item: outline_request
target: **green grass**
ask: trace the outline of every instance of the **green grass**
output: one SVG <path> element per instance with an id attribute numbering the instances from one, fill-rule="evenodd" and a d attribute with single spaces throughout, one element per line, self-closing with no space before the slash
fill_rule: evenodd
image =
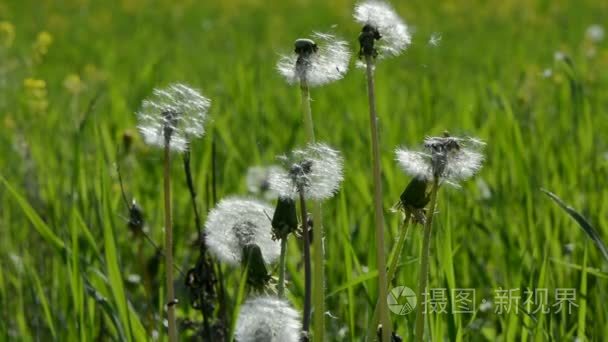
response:
<path id="1" fill-rule="evenodd" d="M 162 330 L 157 316 L 165 303 L 162 271 L 155 282 L 132 283 L 130 275 L 143 275 L 155 249 L 128 230 L 114 163 L 119 159 L 128 194 L 142 206 L 152 239 L 162 242 L 162 152 L 145 146 L 137 135 L 129 151 L 116 154 L 126 132 L 135 132 L 135 112 L 153 87 L 179 80 L 197 87 L 213 100 L 208 135 L 193 144 L 192 167 L 203 213 L 207 212 L 212 140 L 218 145 L 218 196 L 247 193 L 244 178 L 248 166 L 275 163 L 275 157 L 305 142 L 297 87 L 287 87 L 274 69 L 279 53 L 289 51 L 294 38 L 331 27 L 355 47 L 359 28 L 351 19 L 352 1 L 273 3 L 252 0 L 219 2 L 130 0 L 102 1 L 12 1 L 0 3 L 0 19 L 16 26 L 13 45 L 0 50 L 0 340 L 140 340 Z M 608 18 L 606 1 L 444 1 L 431 4 L 420 0 L 395 3 L 397 11 L 416 29 L 412 45 L 403 56 L 380 62 L 377 68 L 377 92 L 387 229 L 387 257 L 396 238 L 401 217 L 388 211 L 409 181 L 393 160 L 396 145 L 417 146 L 425 136 L 444 132 L 478 136 L 487 142 L 487 161 L 479 176 L 459 189 L 441 188 L 431 244 L 430 286 L 434 288 L 475 288 L 477 300 L 494 298 L 494 289 L 548 288 L 552 302 L 555 288 L 576 288 L 578 309 L 571 314 L 497 314 L 490 312 L 432 315 L 427 322 L 432 339 L 531 341 L 585 339 L 599 341 L 608 334 L 608 271 L 606 261 L 575 222 L 539 190 L 549 189 L 585 216 L 606 242 L 608 238 L 608 139 L 608 39 L 595 45 L 585 38 L 585 28 Z M 369 133 L 364 71 L 353 68 L 342 81 L 312 91 L 312 107 L 317 139 L 340 149 L 345 157 L 345 181 L 339 194 L 324 205 L 326 241 L 327 331 L 332 340 L 357 340 L 364 334 L 376 300 L 376 282 Z M 196 229 L 181 162 L 173 162 L 175 255 L 180 268 L 193 267 L 197 252 L 191 245 Z M 414 228 L 405 244 L 402 264 L 393 283 L 416 289 L 422 229 Z M 299 248 L 291 238 L 287 256 L 290 299 L 301 310 L 304 289 Z M 225 268 L 228 317 L 235 317 L 234 307 L 241 302 L 240 270 Z M 411 340 L 415 315 L 391 316 L 398 334 Z M 190 307 L 180 276 L 178 318 L 201 319 Z M 33 45 L 42 30 L 54 37 L 47 53 L 38 59 Z M 84 89 L 78 94 L 70 93 L 63 84 L 69 74 L 80 75 Z M 23 84 L 27 77 L 46 81 L 46 93 L 35 92 Z M 432 32 L 442 33 L 440 46 L 430 46 L 427 41 Z M 555 51 L 566 52 L 572 63 L 554 60 Z M 573 243 L 572 253 L 565 253 L 564 245 Z M 545 69 L 552 69 L 551 77 L 542 77 Z"/>

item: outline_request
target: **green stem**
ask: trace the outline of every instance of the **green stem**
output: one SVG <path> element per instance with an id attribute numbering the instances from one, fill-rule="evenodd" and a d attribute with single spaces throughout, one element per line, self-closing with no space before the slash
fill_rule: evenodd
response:
<path id="1" fill-rule="evenodd" d="M 279 272 L 278 291 L 278 295 L 279 299 L 284 297 L 285 282 L 285 267 L 286 249 L 287 237 L 285 237 L 281 239 L 281 246 L 279 264 Z"/>
<path id="2" fill-rule="evenodd" d="M 402 251 L 406 240 L 410 225 L 410 216 L 411 215 L 407 214 L 399 228 L 400 234 L 394 251 L 392 255 L 393 255 L 387 274 L 387 280 L 389 287 L 396 270 L 399 261 L 401 257 Z M 370 325 L 367 332 L 368 340 L 375 335 L 375 330 L 378 325 L 378 314 L 380 303 L 383 298 L 379 298 L 376 304 Z"/>
<path id="3" fill-rule="evenodd" d="M 432 224 L 435 209 L 437 200 L 437 194 L 439 186 L 438 179 L 435 178 L 432 185 L 429 209 L 429 214 L 425 223 L 424 232 L 420 270 L 418 289 L 417 296 L 415 332 L 415 338 L 417 342 L 423 341 L 425 321 L 425 314 L 423 308 L 423 300 L 427 285 L 429 268 L 430 247 Z"/>
<path id="4" fill-rule="evenodd" d="M 313 246 L 312 255 L 314 267 L 313 291 L 312 295 L 315 309 L 314 312 L 314 324 L 313 328 L 315 339 L 319 341 L 324 341 L 325 324 L 324 317 L 325 310 L 324 291 L 324 259 L 323 238 L 324 234 L 321 205 L 319 202 L 314 202 L 312 207 L 313 227 Z M 311 101 L 309 88 L 306 80 L 302 80 L 300 85 L 302 100 L 302 107 L 308 143 L 315 143 L 314 127 L 310 103 Z"/>
<path id="5" fill-rule="evenodd" d="M 375 227 L 376 245 L 376 253 L 378 276 L 378 282 L 380 322 L 382 323 L 382 337 L 383 341 L 388 342 L 391 340 L 391 332 L 392 328 L 388 311 L 388 305 L 386 301 L 387 295 L 387 281 L 385 255 L 384 247 L 385 243 L 384 238 L 384 221 L 382 199 L 382 190 L 380 160 L 377 120 L 375 92 L 373 68 L 373 57 L 368 55 L 366 58 L 366 69 L 369 106 L 370 123 L 372 150 L 374 193 Z"/>
<path id="6" fill-rule="evenodd" d="M 167 297 L 168 303 L 167 308 L 168 330 L 170 342 L 177 342 L 177 334 L 175 314 L 175 296 L 174 292 L 173 263 L 173 242 L 172 219 L 171 196 L 170 167 L 170 142 L 168 138 L 166 141 L 164 151 L 164 198 L 165 220 L 165 265 L 166 275 Z"/>
<path id="7" fill-rule="evenodd" d="M 305 292 L 303 314 L 303 341 L 309 341 L 309 332 L 311 308 L 311 269 L 310 246 L 307 215 L 306 204 L 303 190 L 300 190 L 300 199 L 301 219 L 303 243 L 305 282 Z"/>

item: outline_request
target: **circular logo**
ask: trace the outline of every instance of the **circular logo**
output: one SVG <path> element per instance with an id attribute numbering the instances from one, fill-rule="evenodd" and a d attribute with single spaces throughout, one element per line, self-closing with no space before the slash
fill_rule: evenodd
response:
<path id="1" fill-rule="evenodd" d="M 408 287 L 403 286 L 399 286 L 392 289 L 389 293 L 387 297 L 387 303 L 390 310 L 394 313 L 400 315 L 406 315 L 410 313 L 415 309 L 416 305 L 416 295 L 413 290 Z"/>

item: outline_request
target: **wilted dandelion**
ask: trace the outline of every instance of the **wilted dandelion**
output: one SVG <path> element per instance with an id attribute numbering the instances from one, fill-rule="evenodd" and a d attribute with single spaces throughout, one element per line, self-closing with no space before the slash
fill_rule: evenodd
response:
<path id="1" fill-rule="evenodd" d="M 299 342 L 301 339 L 301 330 L 302 326 L 298 312 L 294 309 L 284 300 L 273 297 L 256 297 L 258 298 L 248 299 L 241 307 L 236 324 L 235 337 L 236 341 L 241 342 Z"/>
<path id="2" fill-rule="evenodd" d="M 306 199 L 322 200 L 330 198 L 337 192 L 343 179 L 343 163 L 342 158 L 339 152 L 324 144 L 319 143 L 315 144 L 309 144 L 306 148 L 295 150 L 288 156 L 281 157 L 287 169 L 288 170 L 277 169 L 270 173 L 270 188 L 277 192 L 280 196 L 294 199 L 298 199 L 301 191 Z"/>
<path id="3" fill-rule="evenodd" d="M 397 149 L 396 153 L 398 164 L 406 173 L 415 178 L 429 182 L 436 178 L 442 183 L 458 186 L 459 183 L 471 177 L 478 172 L 482 165 L 485 156 L 479 152 L 485 143 L 473 138 L 462 138 L 445 136 L 443 137 L 429 137 L 424 140 L 424 151 L 418 151 L 403 149 Z"/>
<path id="4" fill-rule="evenodd" d="M 296 84 L 304 81 L 310 87 L 320 86 L 338 80 L 344 77 L 348 69 L 350 54 L 347 43 L 330 34 L 324 33 L 314 33 L 310 39 L 296 39 L 294 51 L 291 55 L 282 56 L 277 64 L 277 69 L 289 84 Z"/>
<path id="5" fill-rule="evenodd" d="M 262 196 L 268 200 L 276 199 L 278 197 L 278 193 L 270 189 L 270 175 L 275 172 L 280 172 L 281 168 L 280 166 L 272 165 L 267 167 L 257 166 L 251 167 L 247 170 L 246 179 L 247 188 L 250 193 L 256 195 Z"/>
<path id="6" fill-rule="evenodd" d="M 200 137 L 204 134 L 204 127 L 211 102 L 196 90 L 186 85 L 177 83 L 164 88 L 154 89 L 151 97 L 143 101 L 141 108 L 137 114 L 139 124 L 138 128 L 143 136 L 146 143 L 154 146 L 161 147 L 169 146 L 171 150 L 181 152 L 185 151 L 191 138 Z"/>
<path id="7" fill-rule="evenodd" d="M 366 56 L 368 55 L 381 58 L 396 56 L 402 53 L 411 42 L 411 36 L 406 25 L 403 21 L 396 13 L 390 4 L 383 1 L 372 0 L 361 2 L 355 6 L 354 17 L 356 21 L 363 25 L 362 32 L 359 39 L 361 44 L 360 56 Z"/>
<path id="8" fill-rule="evenodd" d="M 209 250 L 221 261 L 233 265 L 239 265 L 243 258 L 243 250 L 245 246 L 252 244 L 259 246 L 266 263 L 272 263 L 278 258 L 280 251 L 278 242 L 272 239 L 272 230 L 270 217 L 274 214 L 274 209 L 263 202 L 251 199 L 232 197 L 220 201 L 215 208 L 211 210 L 205 223 L 206 241 Z"/>

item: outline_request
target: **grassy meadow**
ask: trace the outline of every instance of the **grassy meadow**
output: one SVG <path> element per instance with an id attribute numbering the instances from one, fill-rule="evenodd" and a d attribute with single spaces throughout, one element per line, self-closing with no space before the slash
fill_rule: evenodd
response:
<path id="1" fill-rule="evenodd" d="M 212 100 L 206 136 L 191 143 L 192 171 L 203 221 L 217 199 L 248 193 L 245 177 L 250 166 L 277 164 L 276 157 L 306 143 L 298 86 L 288 86 L 274 68 L 280 54 L 292 52 L 294 40 L 316 31 L 330 31 L 349 42 L 353 55 L 349 72 L 342 80 L 311 90 L 316 138 L 343 152 L 344 181 L 338 194 L 323 204 L 326 261 L 326 341 L 360 341 L 365 335 L 377 298 L 377 283 L 370 136 L 365 71 L 355 67 L 360 26 L 352 20 L 353 1 L 313 1 L 75 0 L 53 1 L 0 1 L 0 341 L 166 340 L 161 314 L 165 301 L 163 259 L 149 240 L 130 231 L 116 167 L 118 162 L 129 202 L 133 197 L 142 208 L 150 240 L 163 246 L 162 151 L 146 146 L 138 133 L 135 113 L 153 88 L 175 82 L 191 84 Z M 412 45 L 400 56 L 377 62 L 376 78 L 387 258 L 395 243 L 401 218 L 390 210 L 411 178 L 396 166 L 394 148 L 401 146 L 420 146 L 425 136 L 449 133 L 479 137 L 486 142 L 486 160 L 479 174 L 460 188 L 441 187 L 431 245 L 429 288 L 474 289 L 477 303 L 473 313 L 434 313 L 428 316 L 427 338 L 439 341 L 603 341 L 608 334 L 608 262 L 576 222 L 540 190 L 550 190 L 588 219 L 605 242 L 608 238 L 608 37 L 593 39 L 586 30 L 596 23 L 608 28 L 608 1 L 425 1 L 393 1 L 393 6 L 413 31 Z M 180 156 L 176 154 L 172 165 L 175 262 L 181 271 L 176 271 L 177 313 L 182 340 L 198 338 L 193 327 L 201 324 L 201 313 L 191 308 L 183 274 L 197 262 L 196 227 Z M 554 303 L 556 288 L 576 289 L 576 307 L 570 312 L 533 312 L 523 303 L 524 289 L 548 289 L 550 305 Z M 416 289 L 423 229 L 411 228 L 393 285 Z M 225 290 L 222 304 L 228 336 L 233 332 L 239 306 L 246 298 L 240 269 L 222 266 Z M 301 311 L 304 283 L 300 241 L 291 237 L 287 256 L 288 300 Z M 496 313 L 497 289 L 518 289 L 523 299 L 510 312 Z M 391 315 L 394 330 L 405 340 L 413 340 L 415 314 Z"/>

